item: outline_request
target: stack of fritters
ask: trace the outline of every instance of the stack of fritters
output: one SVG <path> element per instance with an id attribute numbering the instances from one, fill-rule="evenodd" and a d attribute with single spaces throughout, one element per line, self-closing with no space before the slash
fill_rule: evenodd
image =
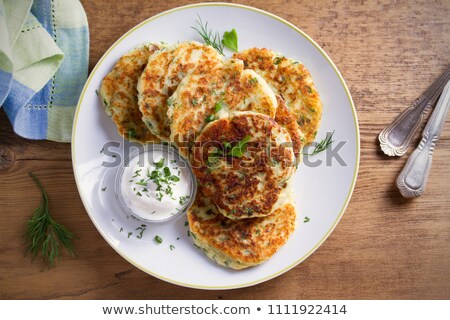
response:
<path id="1" fill-rule="evenodd" d="M 142 46 L 121 58 L 112 71 L 103 81 L 100 93 L 104 107 L 118 127 L 119 134 L 127 138 L 144 142 L 170 141 L 190 161 L 199 184 L 197 198 L 187 214 L 190 230 L 196 244 L 215 262 L 229 268 L 240 269 L 260 264 L 272 256 L 287 240 L 294 230 L 296 215 L 289 182 L 300 160 L 303 145 L 312 142 L 317 131 L 321 116 L 321 102 L 308 71 L 302 64 L 265 49 L 252 48 L 234 55 L 232 59 L 225 59 L 211 47 L 195 42 L 183 42 L 175 45 L 151 44 Z"/>

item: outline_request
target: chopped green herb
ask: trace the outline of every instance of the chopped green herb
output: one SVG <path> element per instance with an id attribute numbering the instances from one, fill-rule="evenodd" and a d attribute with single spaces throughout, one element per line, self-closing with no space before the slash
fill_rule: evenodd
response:
<path id="1" fill-rule="evenodd" d="M 164 175 L 165 177 L 169 177 L 171 174 L 170 168 L 168 167 L 164 167 L 163 172 L 164 170 Z"/>
<path id="2" fill-rule="evenodd" d="M 103 147 L 100 151 L 100 153 L 103 153 L 104 149 Z"/>
<path id="3" fill-rule="evenodd" d="M 166 194 L 171 195 L 173 194 L 173 190 L 172 190 L 171 186 L 167 186 L 166 190 L 165 191 Z"/>
<path id="4" fill-rule="evenodd" d="M 180 178 L 174 175 L 171 176 L 167 178 L 170 180 L 176 182 L 180 181 Z"/>
<path id="5" fill-rule="evenodd" d="M 251 84 L 255 84 L 259 82 L 258 81 L 256 77 L 252 78 L 249 80 L 250 85 Z"/>
<path id="6" fill-rule="evenodd" d="M 170 245 L 169 247 L 171 251 L 176 248 L 175 247 L 174 245 Z"/>
<path id="7" fill-rule="evenodd" d="M 250 141 L 251 137 L 252 136 L 246 135 L 242 140 L 238 142 L 238 144 L 233 147 L 227 154 L 228 155 L 232 155 L 230 156 L 241 158 L 246 150 L 247 146 L 247 143 Z"/>
<path id="8" fill-rule="evenodd" d="M 304 223 L 308 223 L 310 220 L 310 218 L 309 217 L 305 217 L 304 219 Z"/>
<path id="9" fill-rule="evenodd" d="M 180 196 L 179 199 L 179 203 L 180 205 L 184 205 L 190 197 L 191 196 Z"/>
<path id="10" fill-rule="evenodd" d="M 280 57 L 276 57 L 273 61 L 274 64 L 277 65 L 281 63 L 282 62 L 282 58 Z"/>
<path id="11" fill-rule="evenodd" d="M 163 158 L 162 158 L 157 162 L 152 164 L 158 169 L 161 169 L 164 165 L 164 163 L 165 159 Z"/>
<path id="12" fill-rule="evenodd" d="M 172 106 L 173 104 L 173 98 L 171 97 L 169 97 L 166 102 L 167 106 Z"/>
<path id="13" fill-rule="evenodd" d="M 140 172 L 143 170 L 140 169 L 138 170 L 136 170 L 134 175 L 131 177 L 134 178 L 140 176 Z"/>
<path id="14" fill-rule="evenodd" d="M 133 233 L 132 232 L 128 232 L 128 238 L 130 238 L 130 237 Z"/>
<path id="15" fill-rule="evenodd" d="M 216 118 L 215 115 L 212 114 L 210 115 L 205 118 L 205 122 L 208 123 L 213 121 L 217 119 Z"/>
<path id="16" fill-rule="evenodd" d="M 218 113 L 223 107 L 223 100 L 218 101 L 220 102 L 215 103 L 214 107 L 215 113 Z"/>
<path id="17" fill-rule="evenodd" d="M 142 197 L 142 194 L 139 192 L 137 192 L 136 195 Z"/>
<path id="18" fill-rule="evenodd" d="M 119 231 L 120 232 L 122 232 L 123 231 L 123 227 L 121 227 Z"/>
<path id="19" fill-rule="evenodd" d="M 154 238 L 154 241 L 158 243 L 158 244 L 162 244 L 163 243 L 163 239 L 159 236 L 157 234 Z"/>
<path id="20" fill-rule="evenodd" d="M 253 208 L 249 207 L 245 207 L 244 211 L 248 214 L 246 215 L 250 215 L 254 212 Z"/>
<path id="21" fill-rule="evenodd" d="M 191 100 L 192 105 L 195 106 L 198 104 L 198 99 L 195 99 L 195 98 Z"/>
<path id="22" fill-rule="evenodd" d="M 135 182 L 135 184 L 143 186 L 147 186 L 147 183 L 142 181 L 137 181 L 139 182 Z"/>
<path id="23" fill-rule="evenodd" d="M 101 191 L 106 191 L 106 187 L 102 187 L 104 188 L 101 188 Z"/>

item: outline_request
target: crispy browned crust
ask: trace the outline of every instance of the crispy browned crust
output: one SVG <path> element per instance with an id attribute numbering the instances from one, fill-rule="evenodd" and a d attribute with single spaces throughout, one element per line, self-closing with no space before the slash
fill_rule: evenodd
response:
<path id="1" fill-rule="evenodd" d="M 296 213 L 294 205 L 289 201 L 284 204 L 271 215 L 266 217 L 249 219 L 234 221 L 225 217 L 216 210 L 214 206 L 209 205 L 209 200 L 203 196 L 200 190 L 193 205 L 189 210 L 187 214 L 190 230 L 196 244 L 202 248 L 209 257 L 217 263 L 226 267 L 236 269 L 240 269 L 256 265 L 265 261 L 271 257 L 285 244 L 295 228 Z"/>
<path id="2" fill-rule="evenodd" d="M 159 142 L 160 140 L 150 132 L 142 120 L 142 115 L 139 109 L 137 101 L 137 83 L 140 76 L 147 63 L 148 57 L 153 53 L 161 48 L 161 44 L 149 44 L 133 50 L 121 57 L 115 65 L 112 71 L 103 79 L 99 93 L 104 108 L 106 112 L 117 126 L 118 133 L 125 138 L 136 141 L 144 142 Z"/>
<path id="3" fill-rule="evenodd" d="M 320 124 L 322 112 L 322 104 L 318 93 L 314 85 L 311 75 L 304 65 L 296 61 L 283 57 L 268 49 L 252 48 L 236 54 L 233 57 L 244 61 L 245 68 L 253 70 L 262 76 L 271 86 L 277 94 L 281 95 L 296 118 L 301 130 L 305 136 L 305 144 L 311 143 L 314 139 Z"/>
<path id="4" fill-rule="evenodd" d="M 286 186 L 286 182 L 294 172 L 295 159 L 289 134 L 276 123 L 274 119 L 262 114 L 250 112 L 239 112 L 229 118 L 222 118 L 207 125 L 195 142 L 191 160 L 194 172 L 207 197 L 211 198 L 221 212 L 231 219 L 241 219 L 266 216 L 272 213 L 275 208 L 280 194 Z M 246 137 L 250 137 L 245 153 L 241 158 L 229 155 L 230 150 Z M 215 156 L 218 151 L 220 156 Z"/>
<path id="5" fill-rule="evenodd" d="M 236 60 L 227 60 L 219 64 L 213 61 L 206 61 L 184 79 L 172 97 L 168 113 L 171 120 L 171 139 L 180 147 L 188 149 L 207 123 L 207 117 L 213 117 L 218 118 L 229 113 L 240 111 L 253 111 L 274 117 L 277 105 L 275 95 L 265 81 L 254 72 L 250 70 L 244 70 L 242 61 Z M 218 114 L 215 109 L 219 102 L 222 107 Z"/>
<path id="6" fill-rule="evenodd" d="M 207 60 L 214 61 L 220 61 L 221 57 L 212 47 L 193 41 L 191 42 L 183 42 L 151 56 L 138 84 L 139 98 L 139 107 L 145 121 L 151 132 L 158 136 L 161 140 L 168 141 L 170 136 L 170 127 L 169 120 L 167 116 L 167 100 L 176 89 L 181 80 L 192 70 L 199 65 L 203 64 Z"/>

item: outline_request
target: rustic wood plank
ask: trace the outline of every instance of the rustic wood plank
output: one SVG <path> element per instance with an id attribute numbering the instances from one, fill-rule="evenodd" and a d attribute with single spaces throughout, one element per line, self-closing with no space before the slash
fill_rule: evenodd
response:
<path id="1" fill-rule="evenodd" d="M 447 193 L 450 183 L 450 119 L 447 123 L 436 150 L 426 195 L 414 200 L 403 199 L 395 187 L 395 180 L 407 157 L 393 159 L 383 155 L 378 147 L 377 136 L 380 130 L 416 99 L 449 64 L 450 40 L 450 3 L 446 1 L 325 1 L 253 1 L 242 2 L 274 13 L 297 25 L 319 43 L 334 61 L 346 80 L 357 108 L 361 133 L 361 166 L 354 195 L 346 213 L 332 235 L 309 259 L 286 274 L 255 287 L 228 291 L 205 291 L 183 288 L 156 279 L 135 268 L 119 256 L 101 237 L 89 219 L 77 192 L 71 166 L 70 145 L 43 141 L 29 141 L 14 134 L 4 113 L 0 111 L 0 147 L 13 159 L 0 172 L 0 298 L 104 299 L 205 299 L 343 299 L 348 298 L 371 299 L 450 299 L 450 201 Z M 22 237 L 26 222 L 39 200 L 39 194 L 28 175 L 29 170 L 35 172 L 41 179 L 51 198 L 51 209 L 56 219 L 74 231 L 80 237 L 75 242 L 78 258 L 64 257 L 55 269 L 45 269 L 39 260 L 31 263 L 29 255 L 24 257 Z M 130 28 L 148 17 L 176 6 L 187 4 L 189 1 L 154 1 L 150 4 L 138 0 L 120 1 L 83 1 L 89 20 L 91 34 L 90 65 L 91 69 L 112 43 Z"/>

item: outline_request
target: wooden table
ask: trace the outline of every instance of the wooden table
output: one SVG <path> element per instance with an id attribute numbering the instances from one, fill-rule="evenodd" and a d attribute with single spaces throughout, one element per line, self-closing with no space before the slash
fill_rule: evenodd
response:
<path id="1" fill-rule="evenodd" d="M 377 143 L 377 134 L 428 87 L 450 62 L 450 5 L 449 1 L 359 1 L 300 1 L 264 0 L 242 2 L 273 13 L 292 22 L 311 36 L 330 56 L 340 70 L 348 85 L 357 108 L 361 133 L 361 164 L 355 191 L 346 213 L 328 240 L 306 261 L 280 277 L 254 287 L 228 291 L 206 291 L 183 288 L 153 278 L 126 262 L 102 238 L 88 217 L 77 192 L 72 169 L 70 145 L 45 141 L 28 141 L 15 135 L 4 113 L 0 111 L 0 148 L 2 155 L 0 177 L 0 298 L 90 299 L 218 299 L 446 299 L 450 298 L 450 126 L 448 119 L 434 155 L 433 166 L 426 194 L 418 199 L 404 200 L 393 183 L 406 161 L 406 157 L 392 159 L 382 154 Z M 28 175 L 29 171 L 36 172 L 50 195 L 52 215 L 80 237 L 75 243 L 78 258 L 63 257 L 57 268 L 45 269 L 39 259 L 32 263 L 29 256 L 24 256 L 23 236 L 26 222 L 39 201 L 39 193 Z M 185 1 L 84 1 L 90 27 L 90 69 L 111 44 L 126 31 L 144 19 L 165 10 L 189 3 Z"/>

